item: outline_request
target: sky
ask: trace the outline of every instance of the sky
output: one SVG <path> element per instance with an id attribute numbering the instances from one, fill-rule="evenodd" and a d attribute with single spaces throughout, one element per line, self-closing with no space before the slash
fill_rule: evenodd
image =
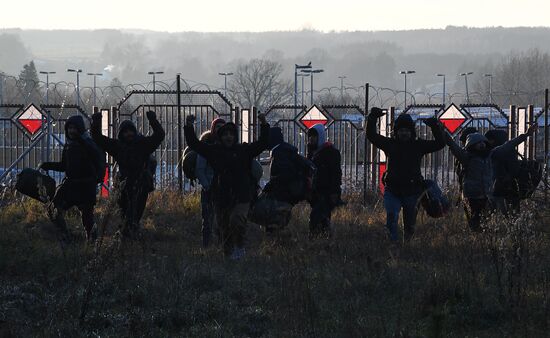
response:
<path id="1" fill-rule="evenodd" d="M 313 29 L 322 31 L 387 30 L 399 30 L 429 28 L 443 28 L 449 25 L 476 27 L 499 26 L 509 27 L 524 26 L 549 26 L 550 0 L 391 0 L 380 1 L 358 0 L 275 0 L 271 1 L 257 0 L 156 0 L 152 1 L 130 0 L 2 0 L 0 15 L 0 28 L 47 29 L 141 29 L 172 32 L 191 31 L 217 32 L 240 31 L 279 31 Z"/>

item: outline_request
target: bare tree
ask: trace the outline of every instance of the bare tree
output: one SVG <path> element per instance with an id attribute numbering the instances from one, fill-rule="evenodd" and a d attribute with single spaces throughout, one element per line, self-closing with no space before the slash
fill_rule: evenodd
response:
<path id="1" fill-rule="evenodd" d="M 277 62 L 265 59 L 253 59 L 245 63 L 241 61 L 238 65 L 230 84 L 228 95 L 238 106 L 247 108 L 256 107 L 263 111 L 274 105 L 285 104 L 290 103 L 292 96 L 292 83 L 288 80 L 282 79 L 281 76 L 283 69 L 282 65 Z"/>

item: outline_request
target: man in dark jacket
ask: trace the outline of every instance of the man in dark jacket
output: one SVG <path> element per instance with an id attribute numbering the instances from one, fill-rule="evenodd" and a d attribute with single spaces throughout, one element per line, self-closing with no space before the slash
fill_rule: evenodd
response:
<path id="1" fill-rule="evenodd" d="M 507 147 L 500 151 L 493 153 L 492 157 L 494 180 L 493 200 L 497 209 L 506 214 L 519 212 L 520 208 L 520 200 L 515 179 L 519 174 L 520 168 L 520 162 L 518 158 L 518 153 L 516 147 Z M 508 133 L 504 130 L 489 130 L 484 134 L 488 141 L 488 145 L 490 149 L 494 149 L 503 145 L 508 141 Z"/>
<path id="2" fill-rule="evenodd" d="M 256 189 L 256 183 L 252 175 L 251 169 L 253 159 L 261 154 L 268 147 L 269 133 L 269 127 L 263 114 L 259 114 L 258 118 L 261 123 L 261 127 L 259 140 L 249 144 L 245 143 L 239 145 L 237 126 L 233 123 L 227 123 L 219 129 L 217 134 L 219 144 L 208 144 L 197 140 L 194 129 L 194 116 L 188 116 L 184 130 L 187 145 L 198 154 L 205 157 L 215 171 L 212 187 L 213 198 L 216 210 L 217 223 L 221 230 L 225 255 L 232 259 L 242 259 L 245 254 L 244 246 L 249 206 Z"/>
<path id="3" fill-rule="evenodd" d="M 342 180 L 341 157 L 339 150 L 335 148 L 333 144 L 327 140 L 325 127 L 321 124 L 316 124 L 309 129 L 307 133 L 308 139 L 308 159 L 312 161 L 316 169 L 313 176 L 312 191 L 310 202 L 312 210 L 311 211 L 309 224 L 310 232 L 310 238 L 323 237 L 332 237 L 332 231 L 330 222 L 333 209 L 341 203 L 341 186 Z"/>
<path id="4" fill-rule="evenodd" d="M 311 176 L 313 172 L 313 164 L 299 154 L 297 148 L 284 141 L 284 138 L 280 127 L 271 127 L 269 135 L 270 163 L 270 179 L 262 191 L 275 201 L 278 205 L 280 211 L 273 221 L 273 227 L 266 227 L 266 232 L 271 232 L 284 228 L 290 220 L 291 212 L 294 205 L 305 199 L 308 192 L 311 188 Z"/>
<path id="5" fill-rule="evenodd" d="M 104 170 L 101 166 L 103 154 L 86 132 L 83 116 L 72 116 L 65 122 L 65 129 L 66 141 L 64 145 L 60 162 L 43 162 L 39 167 L 44 170 L 49 170 L 65 172 L 65 178 L 57 189 L 52 202 L 48 207 L 48 213 L 50 218 L 63 234 L 63 240 L 69 241 L 70 237 L 64 217 L 65 211 L 76 205 L 81 213 L 82 223 L 85 229 L 87 240 L 94 241 L 97 235 L 97 230 L 94 224 L 94 216 L 93 211 L 96 200 L 96 189 Z"/>
<path id="6" fill-rule="evenodd" d="M 134 123 L 128 120 L 123 121 L 120 125 L 117 139 L 107 137 L 101 134 L 101 112 L 93 115 L 93 121 L 91 130 L 94 141 L 105 151 L 114 158 L 118 165 L 118 172 L 116 182 L 118 197 L 118 203 L 123 219 L 123 223 L 121 227 L 121 234 L 126 237 L 138 236 L 139 224 L 144 211 L 148 195 L 154 188 L 151 154 L 158 148 L 164 139 L 165 133 L 154 112 L 149 110 L 146 114 L 153 132 L 151 136 L 144 136 L 138 133 Z"/>
<path id="7" fill-rule="evenodd" d="M 424 121 L 431 129 L 435 140 L 423 140 L 416 137 L 415 123 L 410 115 L 402 114 L 395 120 L 393 128 L 394 138 L 385 137 L 376 132 L 377 120 L 385 114 L 381 109 L 376 107 L 371 109 L 367 122 L 367 137 L 374 146 L 385 152 L 387 159 L 387 168 L 384 179 L 385 188 L 384 197 L 384 204 L 387 215 L 387 224 L 390 234 L 390 239 L 395 242 L 399 241 L 398 224 L 400 210 L 403 208 L 404 240 L 409 241 L 414 234 L 416 221 L 418 201 L 424 189 L 423 178 L 421 171 L 421 161 L 424 155 L 441 150 L 445 145 L 441 127 L 435 118 L 431 118 Z"/>

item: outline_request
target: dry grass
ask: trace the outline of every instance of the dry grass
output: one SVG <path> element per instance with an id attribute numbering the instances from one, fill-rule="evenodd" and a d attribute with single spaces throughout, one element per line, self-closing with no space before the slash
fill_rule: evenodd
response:
<path id="1" fill-rule="evenodd" d="M 144 220 L 145 234 L 143 242 L 122 243 L 112 236 L 117 224 L 112 202 L 103 202 L 99 208 L 99 223 L 106 226 L 104 241 L 94 247 L 86 246 L 82 239 L 65 249 L 60 246 L 41 206 L 28 200 L 3 206 L 0 212 L 0 336 L 61 336 L 66 337 L 101 336 L 278 337 L 460 337 L 547 336 L 550 316 L 550 243 L 542 206 L 530 205 L 519 223 L 508 223 L 496 218 L 490 222 L 490 231 L 482 235 L 474 235 L 466 231 L 460 208 L 444 219 L 434 220 L 420 216 L 415 240 L 403 248 L 391 247 L 386 238 L 382 205 L 374 203 L 366 208 L 353 203 L 337 211 L 333 220 L 336 230 L 334 241 L 307 241 L 307 206 L 297 206 L 290 228 L 277 239 L 267 238 L 251 224 L 249 232 L 250 246 L 246 260 L 237 263 L 224 260 L 219 249 L 200 249 L 200 218 L 198 196 L 180 197 L 174 194 L 157 194 L 151 198 Z M 71 214 L 69 222 L 75 233 L 79 231 L 77 214 Z"/>

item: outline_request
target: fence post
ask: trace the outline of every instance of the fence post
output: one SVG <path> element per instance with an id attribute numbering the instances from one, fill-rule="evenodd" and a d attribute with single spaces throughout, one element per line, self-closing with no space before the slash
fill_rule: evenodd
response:
<path id="1" fill-rule="evenodd" d="M 183 156 L 182 141 L 182 125 L 181 112 L 182 114 L 181 105 L 181 81 L 179 73 L 176 80 L 177 90 L 177 98 L 178 120 L 177 119 L 178 127 L 178 164 L 177 169 L 178 167 L 178 186 L 180 193 L 183 193 L 183 168 L 181 164 L 181 156 Z"/>
<path id="2" fill-rule="evenodd" d="M 545 170 L 544 183 L 544 190 L 545 202 L 547 202 L 548 196 L 548 168 L 549 144 L 548 116 L 549 96 L 549 88 L 545 89 L 544 110 L 544 162 L 545 160 L 544 166 Z"/>
<path id="3" fill-rule="evenodd" d="M 527 139 L 527 157 L 530 159 L 535 159 L 536 134 L 532 137 Z M 534 112 L 534 106 L 532 105 L 528 105 L 527 109 L 526 124 L 525 130 L 533 123 L 538 123 L 535 119 Z"/>
<path id="4" fill-rule="evenodd" d="M 517 121 L 516 106 L 514 105 L 510 105 L 510 111 L 508 124 L 509 130 L 508 128 L 509 135 L 509 139 L 514 139 L 517 135 Z"/>
<path id="5" fill-rule="evenodd" d="M 365 99 L 364 122 L 364 126 L 363 124 L 364 132 L 364 147 L 363 152 L 364 156 L 363 161 L 363 202 L 366 206 L 367 198 L 367 185 L 368 177 L 367 173 L 369 153 L 368 140 L 366 135 L 366 131 L 367 119 L 369 112 L 369 83 L 365 83 Z"/>

